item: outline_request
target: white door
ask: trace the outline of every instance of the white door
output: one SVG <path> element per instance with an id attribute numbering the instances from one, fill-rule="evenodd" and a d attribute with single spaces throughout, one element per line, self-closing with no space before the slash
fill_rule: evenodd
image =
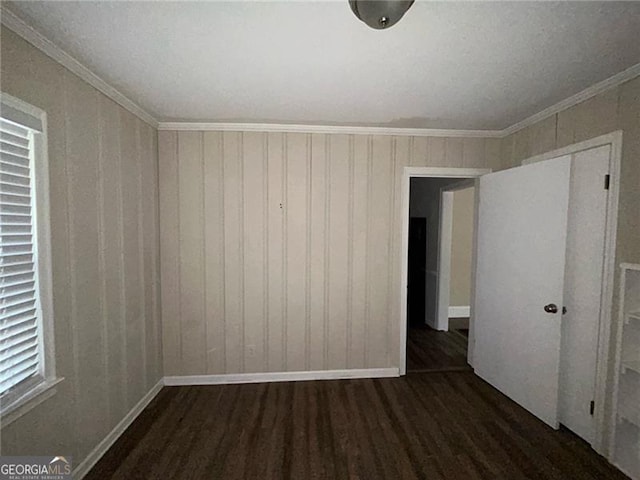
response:
<path id="1" fill-rule="evenodd" d="M 590 404 L 595 396 L 595 382 L 602 289 L 608 190 L 605 189 L 605 177 L 609 172 L 610 144 L 600 147 L 576 153 L 573 158 L 571 170 L 564 303 L 568 312 L 563 316 L 561 345 L 559 419 L 561 423 L 590 443 L 594 440 L 595 426 Z"/>
<path id="2" fill-rule="evenodd" d="M 558 391 L 560 350 L 570 172 L 570 156 L 559 158 L 482 176 L 479 180 L 479 196 L 474 315 L 474 361 L 475 373 L 554 428 L 558 427 Z"/>

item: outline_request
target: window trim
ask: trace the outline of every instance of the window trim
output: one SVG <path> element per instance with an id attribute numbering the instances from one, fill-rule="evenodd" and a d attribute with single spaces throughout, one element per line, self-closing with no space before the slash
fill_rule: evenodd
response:
<path id="1" fill-rule="evenodd" d="M 0 428 L 3 428 L 56 393 L 55 387 L 64 379 L 56 377 L 54 329 L 54 318 L 52 284 L 50 217 L 49 204 L 49 167 L 47 129 L 47 112 L 3 92 L 0 92 L 0 105 L 9 113 L 16 112 L 32 119 L 31 126 L 25 125 L 32 131 L 33 149 L 32 153 L 35 193 L 33 222 L 36 234 L 35 251 L 37 262 L 36 274 L 41 318 L 40 323 L 40 343 L 41 362 L 38 381 L 28 382 L 0 405 Z M 41 130 L 33 129 L 39 123 Z M 11 115 L 7 115 L 7 120 L 11 121 Z"/>

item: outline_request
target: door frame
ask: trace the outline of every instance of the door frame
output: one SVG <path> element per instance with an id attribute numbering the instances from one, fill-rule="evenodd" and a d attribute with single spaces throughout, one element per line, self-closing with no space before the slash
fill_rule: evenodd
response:
<path id="1" fill-rule="evenodd" d="M 472 179 L 491 172 L 493 170 L 486 168 L 455 168 L 427 167 L 404 167 L 402 175 L 401 211 L 402 227 L 402 236 L 400 252 L 401 258 L 400 292 L 399 341 L 400 349 L 399 372 L 401 376 L 406 374 L 407 327 L 407 299 L 408 277 L 408 239 L 410 192 L 410 178 L 451 178 Z M 474 287 L 472 282 L 472 299 Z"/>
<path id="2" fill-rule="evenodd" d="M 470 188 L 475 188 L 475 178 L 463 180 L 452 185 L 440 188 L 440 210 L 438 254 L 437 261 L 436 314 L 436 321 L 437 329 L 443 331 L 447 331 L 449 325 L 450 297 L 451 263 L 451 249 L 453 218 L 453 206 L 454 192 Z M 470 301 L 467 307 L 470 308 Z"/>
<path id="3" fill-rule="evenodd" d="M 606 441 L 605 435 L 609 427 L 614 425 L 615 420 L 615 412 L 610 416 L 606 415 L 605 405 L 609 395 L 607 387 L 609 378 L 608 367 L 610 361 L 611 331 L 613 324 L 612 310 L 614 303 L 614 287 L 616 268 L 616 245 L 618 214 L 621 157 L 623 132 L 620 130 L 528 158 L 522 161 L 522 165 L 526 165 L 588 150 L 610 144 L 610 173 L 609 194 L 607 199 L 604 254 L 600 312 L 599 317 L 599 327 L 595 385 L 595 407 L 594 411 L 595 423 L 594 440 L 592 447 L 599 453 L 607 458 L 613 457 L 612 443 Z"/>

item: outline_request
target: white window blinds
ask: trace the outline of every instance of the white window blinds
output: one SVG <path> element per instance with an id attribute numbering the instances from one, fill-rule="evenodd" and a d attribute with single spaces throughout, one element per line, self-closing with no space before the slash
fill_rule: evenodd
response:
<path id="1" fill-rule="evenodd" d="M 8 395 L 18 387 L 42 378 L 42 332 L 38 290 L 34 179 L 33 174 L 33 131 L 0 118 L 0 396 Z"/>

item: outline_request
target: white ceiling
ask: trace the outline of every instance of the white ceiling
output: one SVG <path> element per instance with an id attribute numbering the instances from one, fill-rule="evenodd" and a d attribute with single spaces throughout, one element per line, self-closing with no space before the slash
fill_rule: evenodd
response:
<path id="1" fill-rule="evenodd" d="M 370 29 L 353 15 L 346 0 L 323 2 L 11 2 L 10 8 L 36 29 L 161 121 L 242 122 L 464 129 L 502 129 L 619 72 L 640 62 L 640 2 L 498 2 L 494 3 L 416 2 L 398 24 L 384 31 Z"/>

